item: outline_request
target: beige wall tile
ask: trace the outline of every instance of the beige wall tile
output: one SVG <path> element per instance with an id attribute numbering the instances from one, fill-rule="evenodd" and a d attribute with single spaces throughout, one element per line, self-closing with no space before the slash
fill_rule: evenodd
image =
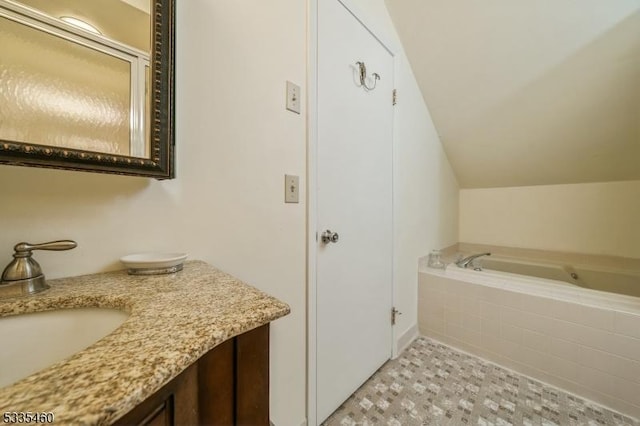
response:
<path id="1" fill-rule="evenodd" d="M 548 351 L 549 344 L 551 339 L 548 335 L 526 329 L 522 329 L 522 344 L 527 347 L 537 350 L 542 351 Z"/>
<path id="2" fill-rule="evenodd" d="M 603 344 L 598 348 L 616 355 L 634 360 L 640 362 L 640 339 L 637 339 L 625 336 L 606 333 L 603 338 Z"/>
<path id="3" fill-rule="evenodd" d="M 423 297 L 419 297 L 418 304 L 418 311 L 423 310 L 427 312 L 432 315 L 439 316 L 444 319 L 445 298 L 443 292 L 433 290 L 423 291 Z"/>
<path id="4" fill-rule="evenodd" d="M 524 346 L 519 345 L 516 349 L 515 357 L 516 361 L 520 362 L 528 366 L 536 369 L 540 371 L 544 371 L 550 363 L 549 358 L 551 357 L 546 353 L 529 348 Z"/>
<path id="5" fill-rule="evenodd" d="M 445 303 L 445 309 L 455 310 L 456 311 L 461 312 L 462 310 L 462 305 L 461 296 L 454 294 L 450 293 L 446 293 L 445 296 L 444 305 Z"/>
<path id="6" fill-rule="evenodd" d="M 522 343 L 522 328 L 513 326 L 505 322 L 501 322 L 500 327 L 500 338 L 516 343 L 520 346 Z"/>
<path id="7" fill-rule="evenodd" d="M 576 361 L 579 359 L 580 353 L 582 346 L 576 343 L 554 337 L 550 337 L 548 350 L 550 354 L 563 358 L 567 360 Z"/>
<path id="8" fill-rule="evenodd" d="M 420 273 L 419 276 L 419 286 L 426 286 L 434 290 L 440 291 L 444 293 L 447 291 L 448 284 L 452 281 L 448 279 L 434 275 L 430 274 Z"/>
<path id="9" fill-rule="evenodd" d="M 455 324 L 454 323 L 445 321 L 445 335 L 446 335 L 457 340 L 458 341 L 465 342 L 464 331 L 461 325 Z"/>
<path id="10" fill-rule="evenodd" d="M 499 338 L 500 334 L 500 322 L 496 320 L 487 319 L 482 317 L 481 322 L 481 333 L 484 335 L 490 336 L 494 338 Z"/>
<path id="11" fill-rule="evenodd" d="M 418 293 L 418 299 L 428 303 L 432 302 L 434 303 L 443 304 L 444 302 L 445 293 L 428 286 L 420 286 Z"/>
<path id="12" fill-rule="evenodd" d="M 503 361 L 506 365 L 505 366 L 517 372 L 534 378 L 539 377 L 545 377 L 545 373 L 541 370 L 530 364 L 521 362 L 516 359 L 507 359 Z"/>
<path id="13" fill-rule="evenodd" d="M 607 373 L 623 378 L 640 383 L 640 362 L 617 356 L 610 353 L 588 347 L 582 346 L 578 362 L 584 366 L 600 370 Z"/>
<path id="14" fill-rule="evenodd" d="M 637 339 L 605 331 L 568 322 L 558 321 L 557 328 L 551 333 L 560 338 L 578 343 L 585 346 L 637 361 L 640 361 L 640 339 Z"/>
<path id="15" fill-rule="evenodd" d="M 422 333 L 425 333 L 428 328 L 442 333 L 444 332 L 444 307 L 442 304 L 438 305 L 434 302 L 421 300 L 418 307 L 418 322 L 419 328 Z"/>
<path id="16" fill-rule="evenodd" d="M 462 312 L 462 326 L 466 329 L 476 333 L 481 333 L 482 329 L 481 317 L 472 313 L 466 312 Z"/>
<path id="17" fill-rule="evenodd" d="M 640 339 L 640 315 L 635 315 L 624 313 L 619 312 L 615 312 L 614 325 L 614 330 L 616 333 Z"/>
<path id="18" fill-rule="evenodd" d="M 480 299 L 488 302 L 496 304 L 513 308 L 520 309 L 522 304 L 521 298 L 522 294 L 521 293 L 504 290 L 485 286 L 483 291 L 479 295 Z"/>
<path id="19" fill-rule="evenodd" d="M 553 319 L 545 316 L 533 314 L 529 312 L 514 309 L 506 307 L 501 307 L 501 322 L 542 333 L 548 333 L 554 326 Z"/>
<path id="20" fill-rule="evenodd" d="M 580 366 L 578 363 L 567 360 L 566 359 L 551 355 L 547 357 L 548 363 L 543 369 L 550 374 L 564 379 L 573 382 L 579 382 Z"/>
<path id="21" fill-rule="evenodd" d="M 496 304 L 489 302 L 485 301 L 481 301 L 480 304 L 481 308 L 481 312 L 480 314 L 483 319 L 486 319 L 498 321 L 500 320 L 500 306 Z"/>
<path id="22" fill-rule="evenodd" d="M 613 396 L 623 400 L 640 408 L 640 384 L 616 377 L 614 380 L 613 392 Z"/>
<path id="23" fill-rule="evenodd" d="M 493 352 L 500 357 L 500 346 L 501 344 L 500 339 L 497 334 L 487 334 L 481 333 L 481 347 L 485 349 Z"/>
<path id="24" fill-rule="evenodd" d="M 444 320 L 445 310 L 444 304 L 427 304 L 429 305 L 424 305 L 419 308 L 420 309 L 424 311 L 428 314 L 441 319 L 442 320 Z"/>
<path id="25" fill-rule="evenodd" d="M 419 324 L 420 330 L 421 332 L 428 331 L 432 331 L 437 333 L 444 334 L 445 332 L 445 324 L 444 320 L 437 318 L 426 316 Z"/>
<path id="26" fill-rule="evenodd" d="M 472 330 L 466 329 L 465 331 L 466 339 L 469 343 L 478 348 L 482 348 L 482 336 L 480 332 L 477 332 Z"/>
<path id="27" fill-rule="evenodd" d="M 463 341 L 465 342 L 459 342 L 458 344 L 460 349 L 471 354 L 473 354 L 482 358 L 484 358 L 484 351 L 483 351 L 478 347 L 477 346 L 467 342 L 468 341 Z"/>
<path id="28" fill-rule="evenodd" d="M 447 286 L 447 292 L 458 295 L 462 297 L 474 298 L 478 298 L 483 291 L 484 286 L 472 283 L 457 280 L 453 281 Z M 455 285 L 453 284 L 455 281 Z"/>
<path id="29" fill-rule="evenodd" d="M 462 309 L 464 312 L 472 314 L 477 316 L 481 316 L 481 305 L 482 301 L 476 296 L 471 297 L 464 295 L 462 297 Z"/>
<path id="30" fill-rule="evenodd" d="M 586 333 L 585 328 L 578 325 L 577 324 L 559 320 L 556 320 L 555 323 L 556 327 L 551 331 L 551 336 L 567 341 L 573 342 L 582 344 L 589 340 L 589 336 L 584 334 Z"/>
<path id="31" fill-rule="evenodd" d="M 500 306 L 500 319 L 501 323 L 505 323 L 508 324 L 513 325 L 517 322 L 521 323 L 521 319 L 522 311 L 508 307 Z"/>
<path id="32" fill-rule="evenodd" d="M 588 388 L 591 388 L 601 393 L 613 395 L 614 380 L 614 376 L 589 367 L 581 366 L 579 368 L 577 382 L 582 385 Z"/>
<path id="33" fill-rule="evenodd" d="M 614 331 L 614 311 L 597 308 L 579 304 L 562 301 L 557 301 L 553 306 L 554 311 L 553 316 L 558 319 L 608 331 Z"/>
<path id="34" fill-rule="evenodd" d="M 445 307 L 444 312 L 444 319 L 446 324 L 449 324 L 454 325 L 458 327 L 462 327 L 463 322 L 462 317 L 463 317 L 462 312 L 458 310 L 454 310 L 447 307 Z"/>
<path id="35" fill-rule="evenodd" d="M 448 339 L 444 333 L 440 333 L 430 330 L 425 331 L 427 332 L 420 332 L 424 335 L 431 338 L 436 340 L 442 343 L 449 344 Z"/>
<path id="36" fill-rule="evenodd" d="M 502 290 L 498 288 L 494 287 L 486 286 L 482 286 L 482 289 L 478 297 L 482 300 L 487 301 L 493 303 L 498 303 L 497 299 L 499 294 Z"/>
<path id="37" fill-rule="evenodd" d="M 473 353 L 476 355 L 484 359 L 484 360 L 492 362 L 501 365 L 502 357 L 491 349 L 487 349 L 483 346 L 482 346 L 477 349 L 477 353 Z"/>
<path id="38" fill-rule="evenodd" d="M 468 345 L 471 345 L 477 348 L 481 348 L 482 346 L 481 333 L 473 331 L 457 325 L 445 322 L 445 334 L 455 339 Z"/>
<path id="39" fill-rule="evenodd" d="M 519 344 L 512 341 L 499 338 L 499 342 L 498 353 L 502 356 L 514 360 L 516 359 L 520 346 Z"/>
<path id="40" fill-rule="evenodd" d="M 560 302 L 554 299 L 543 297 L 530 295 L 526 295 L 526 296 L 522 298 L 522 309 L 528 312 L 544 316 L 552 317 L 556 310 L 555 305 Z"/>

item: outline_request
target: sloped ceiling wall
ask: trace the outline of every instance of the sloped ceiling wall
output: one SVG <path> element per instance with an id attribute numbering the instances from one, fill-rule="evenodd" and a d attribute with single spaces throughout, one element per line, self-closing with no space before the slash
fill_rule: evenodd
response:
<path id="1" fill-rule="evenodd" d="M 458 0 L 385 0 L 398 31 L 442 141 L 462 188 L 494 187 L 630 180 L 640 179 L 640 0 L 531 0 L 527 1 L 497 0 L 484 1 Z"/>

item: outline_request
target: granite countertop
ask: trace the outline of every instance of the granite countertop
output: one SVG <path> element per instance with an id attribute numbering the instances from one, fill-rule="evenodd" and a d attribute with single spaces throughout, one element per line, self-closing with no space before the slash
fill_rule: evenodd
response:
<path id="1" fill-rule="evenodd" d="M 0 300 L 0 317 L 29 312 L 86 307 L 116 308 L 130 312 L 130 317 L 116 330 L 81 352 L 0 390 L 0 412 L 54 412 L 56 424 L 110 424 L 135 407 L 211 349 L 226 340 L 288 314 L 290 310 L 288 305 L 201 261 L 185 262 L 184 270 L 175 274 L 155 276 L 130 276 L 124 271 L 50 280 L 51 289 L 33 296 Z M 0 342 L 4 346 L 11 342 Z"/>

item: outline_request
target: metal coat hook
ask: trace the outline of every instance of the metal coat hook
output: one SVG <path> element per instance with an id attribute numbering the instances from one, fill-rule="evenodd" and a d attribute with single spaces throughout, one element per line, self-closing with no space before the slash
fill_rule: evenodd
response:
<path id="1" fill-rule="evenodd" d="M 374 90 L 376 86 L 377 82 L 380 78 L 379 74 L 375 73 L 374 73 L 370 76 L 374 79 L 374 83 L 372 87 L 369 87 L 366 83 L 367 75 L 366 66 L 363 62 L 359 61 L 355 63 L 359 66 L 359 72 L 360 84 L 367 90 Z"/>

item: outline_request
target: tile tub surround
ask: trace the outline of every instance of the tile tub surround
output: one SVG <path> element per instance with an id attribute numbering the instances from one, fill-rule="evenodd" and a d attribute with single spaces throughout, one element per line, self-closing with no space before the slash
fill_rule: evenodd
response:
<path id="1" fill-rule="evenodd" d="M 184 270 L 175 274 L 156 276 L 130 276 L 124 271 L 68 278 L 48 281 L 52 289 L 33 296 L 0 301 L 0 316 L 56 309 L 69 309 L 83 307 L 100 307 L 126 310 L 132 315 L 112 333 L 88 348 L 56 364 L 14 384 L 0 389 L 0 412 L 14 411 L 54 412 L 56 424 L 110 424 L 144 400 L 211 349 L 226 340 L 286 315 L 291 311 L 288 305 L 201 261 L 186 262 Z"/>
<path id="2" fill-rule="evenodd" d="M 451 269 L 444 271 L 422 269 L 419 273 L 418 321 L 421 333 L 537 379 L 562 388 L 636 418 L 640 417 L 640 299 L 599 292 L 574 291 L 550 282 L 523 279 L 519 281 L 508 274 L 489 276 Z"/>

